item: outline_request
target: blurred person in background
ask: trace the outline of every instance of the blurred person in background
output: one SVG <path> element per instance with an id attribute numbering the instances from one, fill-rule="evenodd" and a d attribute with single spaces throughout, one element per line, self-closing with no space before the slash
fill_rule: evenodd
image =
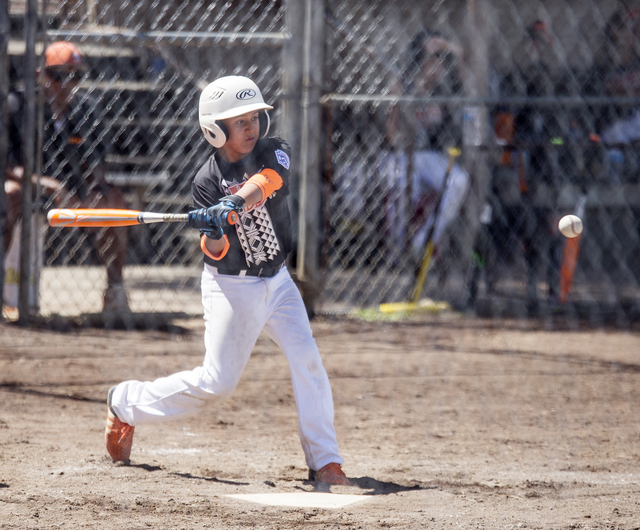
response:
<path id="1" fill-rule="evenodd" d="M 20 257 L 21 235 L 22 187 L 24 172 L 22 145 L 22 116 L 24 109 L 22 92 L 16 87 L 17 75 L 15 69 L 11 68 L 10 75 L 10 86 L 7 98 L 7 121 L 6 125 L 7 141 L 7 161 L 5 171 L 4 189 L 6 198 L 6 215 L 5 230 L 3 235 L 4 253 L 4 268 L 5 272 L 3 296 L 3 310 L 9 311 L 7 315 L 11 314 L 13 309 L 17 309 L 18 304 L 20 276 Z M 31 181 L 33 197 L 37 192 L 45 200 L 55 197 L 54 204 L 59 204 L 61 183 L 49 177 L 32 175 Z M 34 200 L 39 201 L 39 197 Z"/>
<path id="2" fill-rule="evenodd" d="M 45 67 L 40 78 L 45 102 L 42 173 L 47 176 L 40 178 L 41 191 L 48 198 L 45 209 L 51 206 L 73 208 L 127 208 L 124 197 L 118 188 L 108 185 L 105 178 L 106 168 L 105 159 L 109 149 L 101 124 L 105 117 L 104 110 L 92 97 L 78 89 L 78 85 L 86 69 L 85 58 L 77 46 L 69 42 L 57 41 L 48 46 L 45 52 Z M 100 262 L 106 266 L 107 285 L 103 297 L 103 312 L 129 311 L 128 297 L 123 284 L 123 271 L 127 249 L 127 230 L 119 227 L 107 229 L 87 229 L 95 238 L 95 245 Z M 9 222 L 14 224 L 20 216 L 21 196 L 20 190 L 23 179 L 23 169 L 21 159 L 14 157 L 9 166 L 7 178 L 8 216 Z M 16 102 L 13 114 L 15 120 L 12 142 L 20 138 L 20 103 Z M 10 244 L 11 232 L 5 235 L 5 249 Z M 20 149 L 16 147 L 14 151 L 19 153 Z"/>
<path id="3" fill-rule="evenodd" d="M 562 237 L 557 229 L 558 217 L 557 200 L 563 174 L 557 170 L 557 152 L 564 153 L 565 147 L 560 148 L 569 132 L 564 123 L 566 110 L 561 107 L 547 107 L 537 102 L 537 98 L 555 98 L 563 89 L 563 68 L 554 46 L 553 33 L 547 22 L 536 18 L 526 29 L 523 49 L 518 61 L 524 64 L 522 71 L 526 96 L 532 103 L 520 108 L 515 114 L 515 121 L 512 141 L 515 148 L 513 164 L 520 197 L 515 220 L 511 223 L 516 229 L 522 245 L 523 255 L 527 269 L 527 301 L 532 309 L 537 306 L 539 297 L 538 288 L 541 277 L 547 282 L 547 300 L 554 305 L 558 298 L 560 261 L 562 246 Z M 548 203 L 541 204 L 533 200 L 544 185 L 550 190 Z M 575 173 L 575 162 L 569 162 L 563 167 L 568 176 Z"/>
<path id="4" fill-rule="evenodd" d="M 9 249 L 12 239 L 14 229 L 20 219 L 21 211 L 23 171 L 22 153 L 21 126 L 23 107 L 21 93 L 12 85 L 7 96 L 8 120 L 7 125 L 7 162 L 4 187 L 7 201 L 7 221 L 5 226 L 4 243 L 5 252 Z M 32 181 L 35 191 L 38 186 L 43 194 L 50 196 L 60 189 L 60 183 L 48 177 L 40 177 L 38 180 L 34 174 Z"/>
<path id="5" fill-rule="evenodd" d="M 460 145 L 462 123 L 457 123 L 451 109 L 442 104 L 418 101 L 409 105 L 395 105 L 390 111 L 386 126 L 386 141 L 391 151 L 382 159 L 382 172 L 386 178 L 387 196 L 387 236 L 393 259 L 400 261 L 407 255 L 404 244 L 408 231 L 412 261 L 420 260 L 425 247 L 427 234 L 431 225 L 435 223 L 433 241 L 436 252 L 446 229 L 459 213 L 469 184 L 469 175 L 458 165 L 453 166 L 440 208 L 439 219 L 434 219 L 433 205 L 443 185 L 448 159 L 447 148 Z M 461 94 L 462 47 L 445 39 L 440 33 L 424 30 L 415 36 L 408 49 L 408 64 L 392 89 L 392 94 L 422 98 Z M 406 212 L 409 212 L 408 227 Z"/>
<path id="6" fill-rule="evenodd" d="M 603 46 L 600 47 L 600 53 L 596 60 L 596 72 L 593 78 L 601 83 L 598 92 L 602 95 L 617 97 L 636 97 L 640 95 L 640 8 L 632 9 L 622 5 L 611 15 L 605 27 Z M 600 117 L 599 130 L 603 142 L 611 146 L 609 157 L 612 168 L 611 177 L 619 178 L 624 155 L 620 148 L 640 141 L 640 107 L 631 105 L 612 105 L 604 109 Z"/>

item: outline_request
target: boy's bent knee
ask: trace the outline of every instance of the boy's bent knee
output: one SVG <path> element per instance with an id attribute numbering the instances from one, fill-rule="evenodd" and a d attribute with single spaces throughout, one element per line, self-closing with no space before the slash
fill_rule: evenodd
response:
<path id="1" fill-rule="evenodd" d="M 199 386 L 201 390 L 207 394 L 210 399 L 223 399 L 229 397 L 235 389 L 238 381 L 226 379 L 223 377 L 214 377 L 205 367 L 201 367 L 200 380 Z"/>

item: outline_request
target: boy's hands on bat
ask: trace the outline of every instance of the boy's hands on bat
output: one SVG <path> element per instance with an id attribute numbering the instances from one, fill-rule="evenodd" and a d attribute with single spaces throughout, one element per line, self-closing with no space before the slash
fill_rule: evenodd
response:
<path id="1" fill-rule="evenodd" d="M 231 195 L 220 199 L 219 203 L 208 208 L 202 208 L 190 211 L 188 215 L 188 226 L 198 229 L 212 239 L 220 239 L 223 235 L 223 230 L 237 221 L 237 212 L 241 211 L 245 201 L 243 198 L 236 195 Z"/>

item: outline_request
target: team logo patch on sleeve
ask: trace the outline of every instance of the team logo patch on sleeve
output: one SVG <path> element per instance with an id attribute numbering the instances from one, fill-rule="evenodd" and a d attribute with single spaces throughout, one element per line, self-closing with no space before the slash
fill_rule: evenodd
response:
<path id="1" fill-rule="evenodd" d="M 287 154 L 283 151 L 279 149 L 275 151 L 278 163 L 286 169 L 288 170 L 290 166 L 290 160 Z"/>

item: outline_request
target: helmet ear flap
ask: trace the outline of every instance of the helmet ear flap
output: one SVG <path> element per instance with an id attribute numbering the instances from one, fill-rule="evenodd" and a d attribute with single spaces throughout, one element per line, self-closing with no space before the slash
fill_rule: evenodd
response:
<path id="1" fill-rule="evenodd" d="M 228 130 L 226 126 L 223 122 L 222 120 L 215 120 L 215 125 L 219 130 L 221 134 L 224 139 L 223 146 L 226 142 L 229 136 L 229 134 Z"/>
<path id="2" fill-rule="evenodd" d="M 260 138 L 265 137 L 268 133 L 270 126 L 270 118 L 268 112 L 265 110 L 261 110 L 259 113 L 260 129 L 259 136 Z"/>
<path id="3" fill-rule="evenodd" d="M 227 132 L 226 128 L 222 122 L 217 121 L 207 126 L 201 126 L 202 131 L 207 141 L 215 148 L 221 148 L 226 143 L 227 139 Z"/>

